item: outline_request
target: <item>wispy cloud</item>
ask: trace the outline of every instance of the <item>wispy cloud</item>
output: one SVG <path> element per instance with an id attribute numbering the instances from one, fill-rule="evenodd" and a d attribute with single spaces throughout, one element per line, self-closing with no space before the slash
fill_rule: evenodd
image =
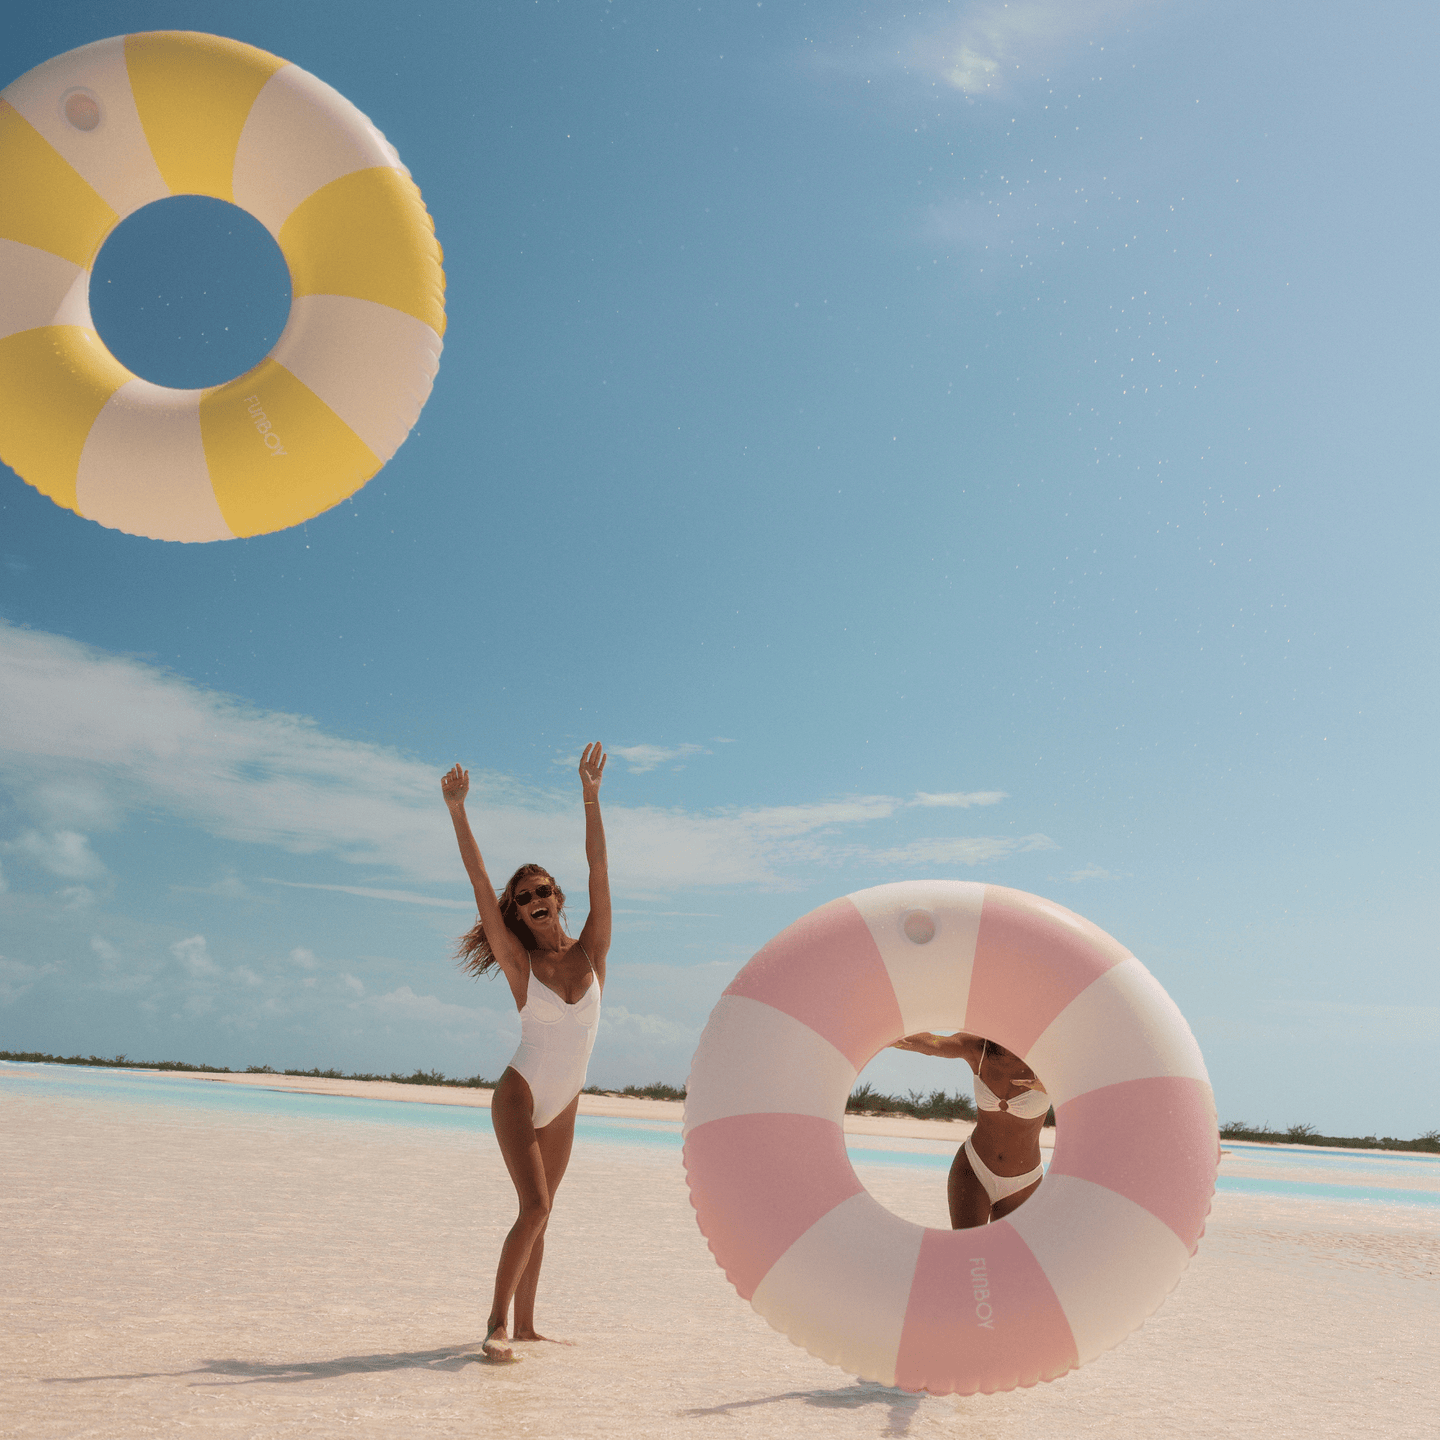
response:
<path id="1" fill-rule="evenodd" d="M 623 745 L 610 745 L 607 754 L 625 761 L 631 774 L 648 773 L 664 765 L 684 760 L 692 755 L 712 753 L 701 745 L 688 742 L 673 746 L 663 746 L 651 744 Z M 578 765 L 580 757 L 577 753 L 553 758 L 552 764 L 569 768 Z"/>
<path id="2" fill-rule="evenodd" d="M 106 874 L 106 867 L 92 851 L 86 835 L 70 830 L 61 830 L 46 835 L 31 829 L 6 846 L 13 852 L 24 856 L 48 872 L 62 878 L 77 880 L 98 879 Z"/>
<path id="3" fill-rule="evenodd" d="M 13 1004 L 27 994 L 37 982 L 54 971 L 56 967 L 52 964 L 33 965 L 0 956 L 0 1006 Z"/>
<path id="4" fill-rule="evenodd" d="M 1038 833 L 1020 837 L 966 837 L 946 839 L 927 839 L 885 850 L 866 849 L 862 852 L 865 859 L 878 864 L 912 867 L 936 865 L 945 866 L 959 865 L 972 866 L 1019 853 L 1058 848 L 1050 837 Z"/>
<path id="5" fill-rule="evenodd" d="M 685 743 L 677 746 L 667 747 L 645 744 L 633 746 L 613 746 L 611 752 L 626 761 L 632 774 L 642 774 L 694 754 L 707 753 L 700 744 Z"/>
<path id="6" fill-rule="evenodd" d="M 704 912 L 624 908 L 616 907 L 612 912 L 617 915 L 622 915 L 661 918 L 699 918 L 718 919 L 723 917 L 717 912 Z"/>
<path id="7" fill-rule="evenodd" d="M 962 7 L 947 7 L 943 17 L 924 14 L 896 33 L 892 23 L 879 30 L 874 44 L 858 53 L 853 46 L 821 53 L 821 62 L 831 68 L 855 71 L 887 71 L 955 91 L 972 101 L 1005 93 L 1012 82 L 1026 72 L 1059 65 L 1080 43 L 1088 44 L 1124 15 L 1153 4 L 1155 0 L 991 0 Z"/>
<path id="8" fill-rule="evenodd" d="M 463 882 L 438 787 L 440 771 L 390 749 L 329 734 L 305 717 L 260 709 L 138 660 L 0 622 L 0 779 L 19 809 L 41 822 L 8 844 L 9 855 L 68 879 L 97 881 L 106 871 L 79 824 L 98 831 L 119 828 L 128 812 L 162 813 L 218 838 L 365 867 L 370 877 L 395 877 L 399 885 L 272 880 L 270 884 L 455 910 L 470 909 L 469 898 L 428 895 L 424 887 L 457 888 Z M 859 858 L 886 863 L 974 863 L 1036 846 L 1035 839 L 924 839 L 904 848 L 869 851 L 855 845 L 852 832 L 893 816 L 998 803 L 1003 791 L 922 793 L 910 802 L 886 795 L 853 796 L 793 805 L 687 809 L 609 803 L 606 810 L 612 880 L 619 894 L 656 897 L 693 888 L 747 886 L 789 888 L 798 870 Z M 477 772 L 472 779 L 472 813 L 497 870 L 531 858 L 584 873 L 578 787 L 550 790 L 523 786 L 505 776 Z M 616 753 L 640 771 L 704 748 L 690 745 L 617 747 Z"/>
<path id="9" fill-rule="evenodd" d="M 462 1006 L 427 994 L 416 994 L 410 986 L 402 985 L 384 994 L 359 998 L 353 1002 L 356 1007 L 389 1021 L 405 1021 L 419 1024 L 444 1034 L 478 1038 L 511 1038 L 518 1032 L 519 1022 L 514 1013 L 499 1012 L 483 1007 Z M 353 992 L 353 984 L 345 987 Z"/>
<path id="10" fill-rule="evenodd" d="M 202 935 L 196 935 L 174 943 L 170 948 L 172 954 L 186 974 L 195 979 L 209 979 L 220 975 L 220 968 L 209 955 L 206 938 Z"/>
<path id="11" fill-rule="evenodd" d="M 1117 874 L 1097 864 L 1091 863 L 1067 874 L 1063 877 L 1066 881 L 1073 882 L 1123 878 Z"/>
<path id="12" fill-rule="evenodd" d="M 283 886 L 289 888 L 337 892 L 365 898 L 418 904 L 428 906 L 464 910 L 475 909 L 473 901 L 431 896 L 408 891 L 357 886 L 286 881 L 263 876 L 265 883 Z"/>
<path id="13" fill-rule="evenodd" d="M 996 804 L 1008 798 L 1007 793 L 1002 791 L 981 791 L 977 792 L 955 792 L 939 793 L 917 792 L 910 803 L 916 806 L 930 808 L 940 807 L 955 808 L 968 808 L 974 806 L 988 806 Z"/>

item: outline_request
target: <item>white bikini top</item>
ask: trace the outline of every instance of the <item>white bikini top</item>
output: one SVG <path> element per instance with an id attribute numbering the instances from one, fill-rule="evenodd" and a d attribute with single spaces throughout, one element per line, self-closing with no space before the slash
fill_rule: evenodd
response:
<path id="1" fill-rule="evenodd" d="M 598 1020 L 600 1005 L 600 988 L 592 967 L 591 982 L 576 1002 L 567 1002 L 534 974 L 532 969 L 527 982 L 526 1001 L 520 1012 L 523 1028 L 526 1020 L 532 1020 L 544 1025 L 553 1025 L 567 1019 L 584 1030 L 593 1029 Z M 589 962 L 589 956 L 581 945 L 581 951 Z"/>
<path id="2" fill-rule="evenodd" d="M 984 1083 L 978 1066 L 974 1078 L 975 1103 L 980 1111 L 1003 1112 L 1020 1119 L 1028 1120 L 1043 1117 L 1051 1107 L 1051 1097 L 1043 1091 L 1026 1090 L 1019 1095 L 1002 1100 Z M 983 1065 L 984 1051 L 982 1047 L 981 1065 Z"/>

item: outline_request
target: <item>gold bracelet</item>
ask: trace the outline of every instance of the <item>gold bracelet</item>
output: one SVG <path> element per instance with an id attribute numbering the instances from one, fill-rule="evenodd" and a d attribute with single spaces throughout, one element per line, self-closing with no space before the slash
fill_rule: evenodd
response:
<path id="1" fill-rule="evenodd" d="M 583 804 L 587 806 L 594 805 L 598 806 L 598 801 L 593 800 L 591 801 L 585 801 Z"/>

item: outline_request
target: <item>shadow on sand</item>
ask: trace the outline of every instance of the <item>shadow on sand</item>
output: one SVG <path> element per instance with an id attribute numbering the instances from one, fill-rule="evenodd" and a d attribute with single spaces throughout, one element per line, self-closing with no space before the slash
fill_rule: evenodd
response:
<path id="1" fill-rule="evenodd" d="M 869 1405 L 879 1405 L 888 1408 L 888 1428 L 880 1433 L 884 1435 L 906 1435 L 920 1405 L 927 1397 L 870 1382 L 857 1381 L 852 1385 L 842 1389 L 794 1391 L 752 1399 L 733 1401 L 710 1407 L 689 1409 L 679 1413 L 687 1418 L 712 1415 L 726 1415 L 751 1408 L 796 1400 L 821 1409 L 856 1410 Z"/>
<path id="2" fill-rule="evenodd" d="M 273 1363 L 239 1360 L 207 1360 L 192 1369 L 175 1372 L 156 1372 L 68 1377 L 47 1377 L 44 1383 L 73 1384 L 158 1378 L 215 1377 L 208 1381 L 197 1379 L 196 1384 L 284 1384 L 351 1375 L 410 1369 L 457 1372 L 470 1363 L 486 1364 L 480 1353 L 481 1341 L 469 1344 L 410 1352 L 348 1356 L 308 1362 Z"/>

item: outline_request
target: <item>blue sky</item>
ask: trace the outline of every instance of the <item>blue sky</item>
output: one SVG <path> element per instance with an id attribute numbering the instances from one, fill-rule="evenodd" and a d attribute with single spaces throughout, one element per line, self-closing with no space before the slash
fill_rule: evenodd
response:
<path id="1" fill-rule="evenodd" d="M 53 54 L 106 35 L 156 28 L 213 29 L 284 55 L 342 90 L 392 139 L 423 191 L 445 250 L 449 330 L 436 388 L 411 439 L 355 500 L 287 534 L 195 547 L 138 540 L 75 518 L 0 468 L 0 1047 L 292 1066 L 498 1074 L 518 1030 L 505 993 L 461 978 L 446 955 L 470 908 L 437 783 L 455 759 L 472 767 L 476 828 L 497 875 L 537 858 L 583 897 L 578 749 L 603 738 L 618 927 L 595 1081 L 680 1080 L 709 1007 L 735 970 L 780 927 L 838 893 L 906 876 L 970 877 L 1044 893 L 1096 920 L 1148 964 L 1184 1008 L 1207 1056 L 1223 1118 L 1406 1135 L 1434 1126 L 1440 1067 L 1435 878 L 1437 206 L 1432 7 L 1206 3 L 826 4 L 259 4 L 61 3 L 11 21 L 3 84 Z M 285 313 L 284 275 L 254 236 L 198 202 L 169 202 L 174 219 L 137 217 L 103 257 L 107 335 L 164 380 L 204 383 L 253 363 Z M 892 1054 L 871 1067 L 882 1088 L 961 1085 L 945 1062 Z"/>

